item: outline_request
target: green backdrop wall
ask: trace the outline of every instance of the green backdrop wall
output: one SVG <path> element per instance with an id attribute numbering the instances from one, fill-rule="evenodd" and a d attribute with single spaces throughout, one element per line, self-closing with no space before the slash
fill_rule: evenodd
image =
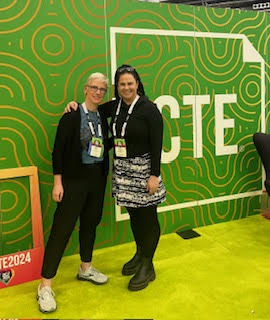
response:
<path id="1" fill-rule="evenodd" d="M 19 0 L 0 0 L 0 169 L 36 165 L 39 169 L 41 200 L 45 241 L 49 233 L 55 208 L 51 195 L 53 177 L 51 170 L 51 153 L 57 125 L 66 103 L 71 100 L 83 100 L 83 84 L 90 73 L 100 71 L 107 74 L 112 83 L 105 100 L 112 98 L 113 85 L 112 76 L 116 67 L 124 62 L 136 67 L 142 77 L 148 97 L 157 103 L 163 115 L 165 127 L 162 160 L 162 173 L 168 192 L 167 201 L 159 207 L 159 217 L 163 233 L 242 218 L 256 213 L 260 205 L 260 197 L 262 186 L 262 171 L 261 164 L 252 142 L 252 134 L 258 131 L 267 131 L 269 112 L 269 14 L 256 12 L 165 4 L 146 3 L 133 0 Z M 29 183 L 27 178 L 19 178 L 0 181 L 0 255 L 32 247 L 31 216 L 29 205 Z M 96 248 L 127 242 L 132 239 L 127 214 L 122 208 L 116 208 L 110 194 L 110 174 L 106 194 L 103 219 L 98 229 Z M 66 254 L 78 252 L 77 227 L 67 247 Z"/>

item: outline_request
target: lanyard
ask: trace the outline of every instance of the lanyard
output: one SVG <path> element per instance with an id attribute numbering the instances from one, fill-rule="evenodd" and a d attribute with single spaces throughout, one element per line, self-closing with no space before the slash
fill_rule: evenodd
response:
<path id="1" fill-rule="evenodd" d="M 128 112 L 125 122 L 123 124 L 121 131 L 121 137 L 123 138 L 125 135 L 127 123 L 131 114 L 136 103 L 140 97 L 138 94 L 130 106 Z M 116 137 L 116 124 L 118 116 L 119 115 L 122 101 L 122 99 L 121 99 L 118 104 L 117 110 L 115 115 L 113 124 L 112 125 L 113 136 Z"/>
<path id="2" fill-rule="evenodd" d="M 82 103 L 82 106 L 84 110 L 88 123 L 92 136 L 96 137 L 96 136 L 93 124 L 90 119 L 89 115 L 88 110 L 86 107 L 85 103 L 86 102 Z M 100 116 L 98 111 L 97 110 L 98 122 L 98 133 L 99 137 L 102 137 L 102 131 L 100 121 Z"/>

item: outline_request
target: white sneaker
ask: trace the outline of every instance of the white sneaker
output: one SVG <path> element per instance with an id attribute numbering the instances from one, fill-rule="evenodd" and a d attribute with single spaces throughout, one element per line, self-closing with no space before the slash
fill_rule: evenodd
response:
<path id="1" fill-rule="evenodd" d="M 85 281 L 89 281 L 97 285 L 104 284 L 108 281 L 108 277 L 104 274 L 102 273 L 98 270 L 91 266 L 85 271 L 82 270 L 80 265 L 79 270 L 77 275 L 77 279 L 80 280 Z"/>
<path id="2" fill-rule="evenodd" d="M 57 307 L 54 297 L 55 295 L 51 288 L 48 286 L 46 286 L 42 288 L 41 289 L 39 284 L 37 298 L 39 306 L 39 310 L 44 313 L 49 313 L 55 311 Z"/>

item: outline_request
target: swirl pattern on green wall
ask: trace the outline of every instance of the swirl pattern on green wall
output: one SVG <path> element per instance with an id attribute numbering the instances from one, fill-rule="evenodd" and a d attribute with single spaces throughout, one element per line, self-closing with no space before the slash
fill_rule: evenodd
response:
<path id="1" fill-rule="evenodd" d="M 159 216 L 163 233 L 241 218 L 254 213 L 259 206 L 259 197 L 255 195 L 228 201 L 206 202 L 219 197 L 261 190 L 261 165 L 252 142 L 252 134 L 261 130 L 261 103 L 264 96 L 266 104 L 266 127 L 268 132 L 269 104 L 269 17 L 266 13 L 165 4 L 146 3 L 134 0 L 103 1 L 65 0 L 1 0 L 0 7 L 0 169 L 33 165 L 38 166 L 45 241 L 50 231 L 55 205 L 51 198 L 53 179 L 51 167 L 51 153 L 57 125 L 66 103 L 72 100 L 83 101 L 83 84 L 90 73 L 97 71 L 104 72 L 112 80 L 112 64 L 129 63 L 136 67 L 142 78 L 148 97 L 153 100 L 161 96 L 170 96 L 177 100 L 179 115 L 172 119 L 170 106 L 165 104 L 162 109 L 164 124 L 164 152 L 169 153 L 172 148 L 171 137 L 180 137 L 180 152 L 172 162 L 162 164 L 162 174 L 168 191 L 167 202 L 161 205 Z M 13 180 L 0 182 L 1 202 L 1 225 L 0 236 L 3 241 L 2 254 L 31 247 L 32 243 L 29 204 L 29 187 L 26 179 Z M 116 221 L 114 202 L 111 196 L 110 174 L 107 186 L 103 218 L 97 234 L 96 248 L 122 243 L 132 239 L 128 221 Z M 224 120 L 234 119 L 234 127 L 224 128 L 224 146 L 237 145 L 237 153 L 216 156 L 216 114 L 217 96 L 222 95 L 236 95 L 236 102 L 224 103 Z M 202 147 L 202 156 L 195 158 L 194 153 L 194 108 L 191 103 L 185 103 L 185 96 L 209 96 L 209 102 L 201 105 Z M 182 31 L 183 35 L 140 34 L 116 33 L 116 61 L 112 61 L 111 42 L 111 27 L 163 31 Z M 261 64 L 257 62 L 243 62 L 244 48 L 243 40 L 235 35 L 245 36 L 265 62 L 265 92 L 262 93 Z M 67 247 L 66 254 L 78 253 L 78 225 Z M 112 85 L 105 99 L 113 98 Z M 220 37 L 211 37 L 206 34 L 220 34 Z M 25 205 L 27 214 L 20 215 Z M 225 39 L 221 34 L 232 35 Z M 199 205 L 188 205 L 200 201 Z"/>

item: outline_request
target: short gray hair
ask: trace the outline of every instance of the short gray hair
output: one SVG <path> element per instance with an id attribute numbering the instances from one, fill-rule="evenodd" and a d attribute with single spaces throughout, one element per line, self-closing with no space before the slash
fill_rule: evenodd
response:
<path id="1" fill-rule="evenodd" d="M 90 74 L 90 75 L 87 79 L 85 85 L 86 85 L 93 80 L 98 80 L 106 84 L 107 88 L 108 86 L 108 78 L 103 74 L 99 72 L 97 72 Z"/>

